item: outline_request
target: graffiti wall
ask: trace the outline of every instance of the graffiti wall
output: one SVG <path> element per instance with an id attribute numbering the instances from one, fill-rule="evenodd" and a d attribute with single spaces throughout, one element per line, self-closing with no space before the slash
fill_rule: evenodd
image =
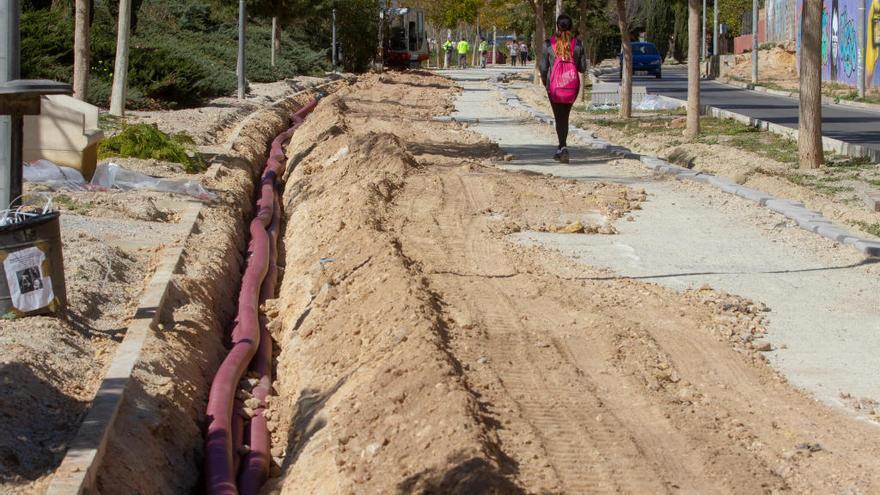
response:
<path id="1" fill-rule="evenodd" d="M 796 20 L 796 14 L 797 0 L 766 0 L 766 27 L 767 31 L 766 38 L 768 42 L 777 42 L 781 43 L 795 40 L 797 23 Z"/>
<path id="2" fill-rule="evenodd" d="M 880 29 L 880 0 L 824 0 L 822 15 L 822 40 L 821 44 L 822 62 L 822 80 L 857 86 L 859 55 L 863 50 L 866 57 L 866 80 L 869 87 L 880 87 Z M 801 39 L 800 27 L 803 0 L 797 0 L 797 12 L 796 23 L 798 27 L 797 40 L 797 50 L 800 51 Z M 865 26 L 867 30 L 867 37 L 863 37 L 860 29 L 858 17 L 861 13 L 858 6 L 864 1 Z"/>

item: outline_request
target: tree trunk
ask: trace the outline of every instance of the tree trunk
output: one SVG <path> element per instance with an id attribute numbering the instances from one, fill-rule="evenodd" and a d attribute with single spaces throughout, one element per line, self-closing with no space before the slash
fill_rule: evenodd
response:
<path id="1" fill-rule="evenodd" d="M 75 11 L 74 56 L 74 68 L 73 85 L 74 97 L 83 101 L 87 99 L 89 67 L 90 66 L 89 17 L 90 0 L 76 0 Z"/>
<path id="2" fill-rule="evenodd" d="M 116 53 L 111 99 L 110 114 L 120 117 L 124 115 L 126 99 L 128 66 L 129 54 L 128 50 L 130 34 L 131 8 L 131 0 L 121 0 L 119 8 Z"/>
<path id="3" fill-rule="evenodd" d="M 630 42 L 629 23 L 627 13 L 627 0 L 616 0 L 616 7 L 618 19 L 618 25 L 621 37 L 621 43 L 623 55 L 623 64 L 621 68 L 621 75 L 622 75 L 620 96 L 621 102 L 619 114 L 621 118 L 627 119 L 631 117 L 632 109 L 632 79 L 633 75 L 632 66 L 632 48 Z"/>
<path id="4" fill-rule="evenodd" d="M 579 25 L 578 29 L 579 37 L 586 52 L 587 42 L 586 34 L 587 28 L 588 0 L 580 0 L 579 5 Z M 581 99 L 584 103 L 586 100 L 586 83 L 588 79 L 589 69 L 589 62 L 588 65 L 588 70 L 583 75 L 581 79 Z"/>
<path id="5" fill-rule="evenodd" d="M 821 42 L 822 35 L 821 20 L 823 7 L 822 0 L 805 0 L 803 4 L 802 25 L 802 37 L 800 57 L 799 127 L 798 143 L 800 168 L 807 169 L 819 168 L 823 162 L 823 152 L 821 130 Z"/>
<path id="6" fill-rule="evenodd" d="M 700 0 L 688 0 L 688 89 L 687 112 L 687 124 L 686 137 L 692 139 L 700 134 L 700 46 Z"/>
<path id="7" fill-rule="evenodd" d="M 536 18 L 536 28 L 534 36 L 533 45 L 535 58 L 534 73 L 534 83 L 538 85 L 542 85 L 540 69 L 540 62 L 542 58 L 545 39 L 544 8 L 544 0 L 535 0 L 534 6 Z"/>

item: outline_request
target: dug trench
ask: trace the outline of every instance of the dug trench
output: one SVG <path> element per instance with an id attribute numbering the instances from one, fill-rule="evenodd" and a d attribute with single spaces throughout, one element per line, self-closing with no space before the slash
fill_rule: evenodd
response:
<path id="1" fill-rule="evenodd" d="M 265 493 L 876 493 L 880 488 L 880 429 L 811 400 L 780 377 L 749 342 L 763 333 L 763 305 L 707 288 L 682 293 L 594 268 L 545 249 L 516 243 L 509 234 L 529 230 L 553 231 L 565 235 L 614 235 L 614 224 L 633 209 L 650 208 L 650 197 L 624 186 L 504 172 L 491 165 L 502 158 L 497 146 L 457 122 L 439 122 L 435 117 L 450 114 L 457 89 L 450 81 L 423 72 L 365 76 L 324 100 L 292 139 L 283 199 L 283 277 L 278 297 L 264 305 L 276 346 L 276 379 L 268 403 L 274 465 Z M 161 422 L 152 427 L 167 435 L 173 423 Z"/>
<path id="2" fill-rule="evenodd" d="M 205 183 L 220 196 L 217 202 L 203 207 L 199 218 L 186 242 L 178 268 L 171 279 L 166 300 L 156 317 L 158 330 L 149 336 L 136 363 L 117 417 L 110 427 L 105 453 L 98 461 L 94 479 L 85 486 L 85 493 L 195 493 L 203 491 L 205 405 L 213 376 L 227 351 L 230 327 L 234 317 L 247 243 L 247 225 L 253 215 L 255 188 L 273 138 L 288 127 L 291 113 L 315 97 L 315 89 L 286 97 L 250 115 L 239 127 L 227 143 L 227 151 L 214 157 Z M 342 81 L 323 87 L 323 91 L 332 92 L 346 82 Z"/>

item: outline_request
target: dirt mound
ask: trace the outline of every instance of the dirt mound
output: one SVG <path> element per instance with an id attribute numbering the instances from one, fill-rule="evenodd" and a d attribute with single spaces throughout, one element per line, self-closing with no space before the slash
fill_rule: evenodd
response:
<path id="1" fill-rule="evenodd" d="M 287 179 L 284 200 L 286 218 L 284 278 L 278 299 L 269 303 L 270 328 L 280 348 L 270 414 L 275 465 L 267 493 L 655 493 L 869 492 L 878 486 L 878 430 L 828 410 L 797 393 L 767 367 L 762 356 L 764 308 L 744 299 L 706 289 L 683 294 L 586 266 L 546 250 L 513 242 L 511 231 L 614 222 L 649 198 L 623 187 L 504 172 L 488 166 L 486 157 L 501 160 L 497 148 L 458 124 L 435 122 L 430 117 L 445 112 L 455 91 L 446 80 L 424 75 L 364 76 L 358 83 L 323 102 L 291 143 L 290 152 L 301 160 Z"/>
<path id="2" fill-rule="evenodd" d="M 799 83 L 797 69 L 797 57 L 796 53 L 779 46 L 775 46 L 771 48 L 759 50 L 759 81 L 764 82 L 771 82 L 783 89 L 790 90 L 797 90 Z M 751 54 L 735 55 L 733 65 L 728 68 L 725 76 L 750 81 L 752 70 Z"/>

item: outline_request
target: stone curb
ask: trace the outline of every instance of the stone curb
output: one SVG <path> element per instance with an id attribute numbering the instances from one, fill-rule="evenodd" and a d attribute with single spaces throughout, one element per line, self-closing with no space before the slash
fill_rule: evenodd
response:
<path id="1" fill-rule="evenodd" d="M 151 332 L 157 331 L 157 318 L 166 299 L 170 282 L 179 266 L 187 240 L 194 230 L 202 209 L 202 203 L 193 203 L 183 212 L 179 232 L 184 236 L 177 245 L 164 248 L 160 262 L 142 296 L 134 316 L 128 326 L 123 340 L 118 347 L 100 386 L 78 431 L 71 443 L 46 492 L 47 495 L 61 495 L 80 494 L 93 485 L 105 453 L 110 431 L 123 401 L 126 389 L 145 342 Z"/>
<path id="2" fill-rule="evenodd" d="M 800 228 L 842 244 L 849 245 L 866 255 L 872 257 L 880 257 L 880 241 L 859 237 L 842 228 L 836 226 L 819 212 L 807 209 L 802 202 L 776 198 L 767 193 L 740 185 L 726 178 L 707 173 L 696 171 L 675 165 L 659 157 L 639 154 L 621 146 L 615 145 L 595 136 L 592 132 L 575 127 L 570 133 L 593 149 L 607 150 L 611 154 L 624 158 L 638 160 L 647 168 L 655 172 L 674 176 L 677 180 L 690 180 L 711 185 L 727 193 L 735 195 L 759 204 L 796 222 Z M 537 121 L 543 123 L 553 123 L 552 117 L 548 122 L 538 116 L 546 116 L 523 102 L 516 95 L 502 87 L 496 80 L 489 80 L 500 94 L 504 95 L 507 105 L 527 113 Z"/>

